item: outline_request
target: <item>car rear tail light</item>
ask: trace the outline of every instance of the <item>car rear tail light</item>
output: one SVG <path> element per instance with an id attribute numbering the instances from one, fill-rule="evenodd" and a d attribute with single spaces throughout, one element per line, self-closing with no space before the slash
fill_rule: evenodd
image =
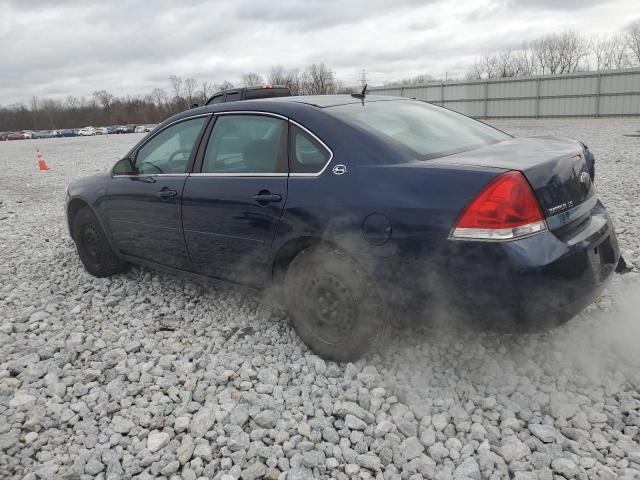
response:
<path id="1" fill-rule="evenodd" d="M 270 85 L 264 85 L 260 86 L 260 89 L 270 89 L 274 88 Z"/>
<path id="2" fill-rule="evenodd" d="M 532 189 L 522 173 L 515 171 L 510 171 L 502 174 L 493 180 L 466 206 L 450 234 L 452 239 L 492 240 L 510 240 L 538 233 L 547 229 L 542 212 Z"/>

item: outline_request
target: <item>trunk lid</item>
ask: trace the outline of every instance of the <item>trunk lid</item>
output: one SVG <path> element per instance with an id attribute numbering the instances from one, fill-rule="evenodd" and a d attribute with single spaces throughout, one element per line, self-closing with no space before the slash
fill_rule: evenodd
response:
<path id="1" fill-rule="evenodd" d="M 481 148 L 428 161 L 443 164 L 472 165 L 522 171 L 535 192 L 545 217 L 553 219 L 549 224 L 549 228 L 554 229 L 575 221 L 586 214 L 592 209 L 576 208 L 588 204 L 595 203 L 595 189 L 591 177 L 583 146 L 579 142 L 569 139 L 553 137 L 532 137 L 528 138 L 516 138 Z"/>

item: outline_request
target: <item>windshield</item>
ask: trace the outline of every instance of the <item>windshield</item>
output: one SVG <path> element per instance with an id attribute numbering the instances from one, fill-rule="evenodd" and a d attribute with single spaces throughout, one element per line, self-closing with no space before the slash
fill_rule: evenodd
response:
<path id="1" fill-rule="evenodd" d="M 337 117 L 360 126 L 379 136 L 408 148 L 423 159 L 430 159 L 470 150 L 483 146 L 503 141 L 512 137 L 502 132 L 482 123 L 452 111 L 423 102 L 404 100 L 395 101 L 375 101 L 342 105 L 328 108 Z"/>

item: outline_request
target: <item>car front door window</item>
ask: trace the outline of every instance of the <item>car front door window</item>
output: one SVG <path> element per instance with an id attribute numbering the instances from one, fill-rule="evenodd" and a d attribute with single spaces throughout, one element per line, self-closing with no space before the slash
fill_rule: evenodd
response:
<path id="1" fill-rule="evenodd" d="M 199 117 L 177 123 L 165 129 L 156 135 L 138 150 L 135 161 L 135 170 L 137 174 L 145 175 L 166 174 L 179 174 L 187 172 L 190 157 L 197 139 L 203 126 L 207 120 L 207 117 Z"/>

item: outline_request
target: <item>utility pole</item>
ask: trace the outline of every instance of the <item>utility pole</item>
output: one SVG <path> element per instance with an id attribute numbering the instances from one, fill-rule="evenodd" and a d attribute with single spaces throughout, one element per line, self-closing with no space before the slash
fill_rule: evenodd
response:
<path id="1" fill-rule="evenodd" d="M 360 76 L 361 87 L 364 89 L 364 87 L 367 83 L 367 74 L 365 69 L 362 69 Z"/>

